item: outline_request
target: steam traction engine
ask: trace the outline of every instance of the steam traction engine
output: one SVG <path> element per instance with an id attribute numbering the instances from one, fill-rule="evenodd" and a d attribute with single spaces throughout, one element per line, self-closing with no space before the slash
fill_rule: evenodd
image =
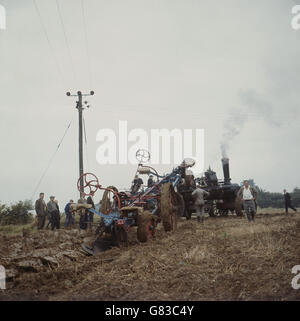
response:
<path id="1" fill-rule="evenodd" d="M 210 168 L 205 172 L 203 177 L 196 179 L 196 182 L 205 190 L 211 194 L 207 198 L 205 209 L 209 214 L 211 216 L 227 216 L 229 212 L 234 213 L 238 216 L 242 216 L 242 208 L 241 201 L 237 198 L 237 194 L 240 188 L 239 184 L 232 184 L 231 181 L 229 169 L 229 158 L 222 158 L 222 164 L 224 177 L 224 181 L 219 181 L 217 177 L 215 172 Z"/>

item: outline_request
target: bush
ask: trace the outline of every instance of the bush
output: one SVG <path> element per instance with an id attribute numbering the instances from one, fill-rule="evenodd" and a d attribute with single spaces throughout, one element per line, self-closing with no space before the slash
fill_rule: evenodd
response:
<path id="1" fill-rule="evenodd" d="M 20 201 L 16 203 L 9 206 L 9 207 L 3 204 L 0 204 L 0 224 L 3 225 L 20 225 L 27 224 L 33 221 L 33 217 L 31 213 L 28 211 L 33 209 L 32 202 L 28 200 L 25 201 Z"/>

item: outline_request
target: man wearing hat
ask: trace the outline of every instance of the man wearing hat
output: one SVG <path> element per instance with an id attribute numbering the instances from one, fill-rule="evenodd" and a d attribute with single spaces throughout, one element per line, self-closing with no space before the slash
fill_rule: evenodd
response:
<path id="1" fill-rule="evenodd" d="M 50 200 L 47 204 L 48 218 L 48 223 L 47 228 L 50 222 L 51 226 L 51 229 L 54 230 L 56 219 L 56 215 L 58 210 L 57 205 L 57 203 L 55 201 L 55 196 L 50 196 Z"/>
<path id="2" fill-rule="evenodd" d="M 47 209 L 46 204 L 44 200 L 44 193 L 40 193 L 39 198 L 36 202 L 35 205 L 36 214 L 37 218 L 37 226 L 38 230 L 40 230 L 44 228 L 45 220 L 47 213 Z"/>

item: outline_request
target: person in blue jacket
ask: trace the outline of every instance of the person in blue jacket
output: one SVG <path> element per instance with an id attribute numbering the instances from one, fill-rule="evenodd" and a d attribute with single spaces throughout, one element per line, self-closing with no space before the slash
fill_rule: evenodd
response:
<path id="1" fill-rule="evenodd" d="M 74 216 L 72 212 L 71 213 L 71 209 L 70 207 L 73 202 L 73 200 L 69 200 L 71 201 L 67 203 L 64 210 L 66 215 L 65 226 L 66 227 L 73 225 L 74 225 Z"/>

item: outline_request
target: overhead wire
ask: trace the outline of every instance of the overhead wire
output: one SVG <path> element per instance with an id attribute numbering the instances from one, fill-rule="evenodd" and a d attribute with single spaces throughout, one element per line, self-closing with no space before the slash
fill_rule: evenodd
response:
<path id="1" fill-rule="evenodd" d="M 49 33 L 48 35 L 47 29 L 42 16 L 41 13 L 41 12 L 36 1 L 37 0 L 33 0 L 33 3 L 40 21 L 41 26 L 47 42 L 55 64 L 59 75 L 62 86 L 63 86 L 64 82 L 64 78 L 63 73 L 58 61 L 57 57 L 55 53 L 54 48 L 50 40 Z"/>
<path id="2" fill-rule="evenodd" d="M 83 23 L 85 40 L 85 44 L 86 52 L 88 63 L 88 75 L 91 88 L 93 88 L 93 79 L 91 69 L 91 63 L 89 45 L 88 36 L 86 19 L 86 15 L 85 11 L 84 0 L 81 0 L 81 6 Z"/>
<path id="3" fill-rule="evenodd" d="M 85 143 L 85 152 L 87 163 L 88 171 L 90 171 L 90 167 L 88 153 L 88 144 L 87 140 L 86 125 L 84 115 L 83 117 L 83 127 L 84 131 Z"/>
<path id="4" fill-rule="evenodd" d="M 61 10 L 59 2 L 59 0 L 56 0 L 56 4 L 58 12 L 59 18 L 62 28 L 65 42 L 67 49 L 68 54 L 70 63 L 73 76 L 76 82 L 77 82 L 77 76 L 75 70 L 73 58 L 72 56 L 70 47 L 66 31 L 65 25 L 63 20 L 63 16 Z"/>
<path id="5" fill-rule="evenodd" d="M 40 185 L 42 181 L 49 169 L 60 147 L 71 125 L 73 121 L 73 118 L 68 125 L 67 127 L 54 152 L 50 158 L 46 167 L 42 174 L 30 199 L 32 200 Z"/>

